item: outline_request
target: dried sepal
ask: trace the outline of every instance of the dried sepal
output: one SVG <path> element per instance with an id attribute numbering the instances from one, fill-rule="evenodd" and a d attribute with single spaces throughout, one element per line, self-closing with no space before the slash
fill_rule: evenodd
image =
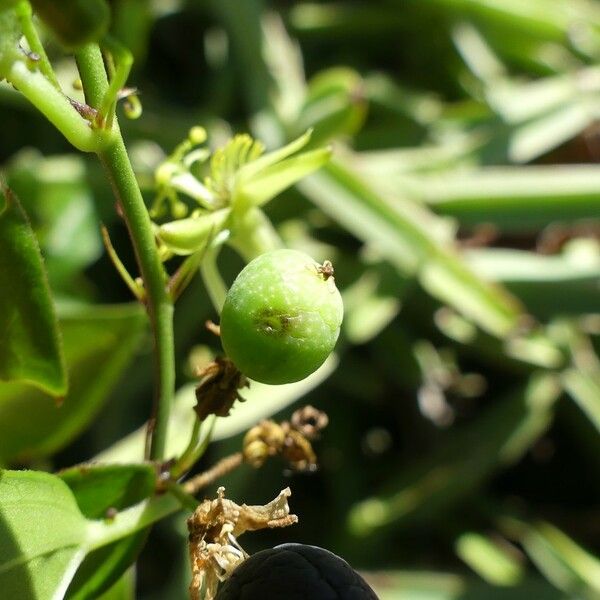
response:
<path id="1" fill-rule="evenodd" d="M 266 505 L 249 506 L 245 504 L 239 505 L 225 497 L 225 488 L 219 487 L 216 499 L 203 501 L 187 521 L 189 533 L 189 549 L 192 572 L 192 581 L 189 588 L 191 600 L 212 600 L 215 596 L 218 584 L 228 578 L 231 572 L 248 556 L 236 539 L 245 532 L 268 528 L 286 527 L 299 521 L 296 515 L 290 514 L 288 500 L 292 490 L 288 488 L 282 490 L 278 496 Z"/>
<path id="2" fill-rule="evenodd" d="M 280 455 L 287 461 L 294 470 L 307 471 L 315 470 L 317 466 L 317 460 L 310 441 L 317 438 L 321 430 L 328 425 L 328 418 L 326 414 L 310 406 L 306 406 L 294 412 L 290 421 L 285 421 L 279 424 L 271 420 L 265 420 L 249 430 L 244 437 L 243 446 L 243 453 L 244 461 L 254 467 L 260 467 L 271 456 Z"/>
<path id="3" fill-rule="evenodd" d="M 293 412 L 290 422 L 291 427 L 304 435 L 309 440 L 317 439 L 323 429 L 327 427 L 329 420 L 326 413 L 317 409 L 310 405 L 307 405 Z"/>
<path id="4" fill-rule="evenodd" d="M 315 471 L 317 468 L 317 459 L 311 444 L 309 440 L 304 437 L 301 433 L 293 429 L 286 434 L 284 445 L 281 452 L 283 458 L 295 471 Z"/>
<path id="5" fill-rule="evenodd" d="M 197 403 L 194 409 L 201 421 L 211 414 L 218 416 L 228 416 L 231 408 L 236 400 L 244 401 L 238 391 L 244 387 L 250 387 L 247 379 L 230 360 L 224 357 L 217 357 L 214 361 L 208 364 L 199 374 L 202 379 L 195 391 Z"/>
<path id="6" fill-rule="evenodd" d="M 281 426 L 273 421 L 263 421 L 249 430 L 244 437 L 243 444 L 243 453 L 245 462 L 256 468 L 260 467 L 268 457 L 278 454 L 283 446 L 285 441 L 285 432 Z"/>

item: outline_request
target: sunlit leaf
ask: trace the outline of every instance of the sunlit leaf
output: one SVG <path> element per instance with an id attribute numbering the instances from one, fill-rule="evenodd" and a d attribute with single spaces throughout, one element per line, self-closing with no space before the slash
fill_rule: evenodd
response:
<path id="1" fill-rule="evenodd" d="M 98 463 L 86 463 L 63 470 L 57 474 L 70 488 L 82 513 L 88 519 L 101 519 L 106 517 L 106 512 L 110 509 L 120 510 L 128 507 L 152 495 L 155 489 L 157 476 L 155 467 L 149 464 L 123 465 L 110 465 Z"/>
<path id="2" fill-rule="evenodd" d="M 87 518 L 105 518 L 109 512 L 127 508 L 153 495 L 156 485 L 156 469 L 151 465 L 107 465 L 91 463 L 77 466 L 63 471 L 58 474 L 69 486 L 74 495 L 79 507 Z M 120 578 L 137 556 L 146 541 L 147 532 L 143 531 L 93 551 L 87 556 L 77 571 L 68 589 L 66 597 L 70 599 L 83 599 L 93 597 L 107 589 Z"/>
<path id="3" fill-rule="evenodd" d="M 465 532 L 458 537 L 455 543 L 456 551 L 459 557 L 484 579 L 493 584 L 500 586 L 514 586 L 523 579 L 524 571 L 522 564 L 516 558 L 513 551 L 512 555 L 508 548 L 499 544 L 488 536 L 475 532 Z"/>
<path id="4" fill-rule="evenodd" d="M 449 304 L 491 333 L 503 337 L 516 327 L 520 313 L 518 302 L 502 289 L 478 277 L 451 251 L 440 244 L 427 225 L 433 217 L 425 213 L 422 220 L 418 220 L 410 203 L 398 198 L 394 201 L 382 197 L 338 163 L 330 163 L 319 172 L 299 184 L 300 189 L 322 209 L 360 239 L 373 245 L 393 264 L 406 273 L 413 273 L 420 279 L 421 283 L 433 296 Z"/>
<path id="5" fill-rule="evenodd" d="M 367 108 L 363 92 L 364 82 L 357 72 L 347 68 L 332 68 L 318 73 L 308 84 L 306 98 L 301 108 L 297 123 L 297 130 L 306 130 L 310 128 L 313 132 L 310 142 L 311 146 L 325 143 L 332 139 L 345 135 L 351 135 L 357 132 L 364 122 Z"/>
<path id="6" fill-rule="evenodd" d="M 429 177 L 409 178 L 410 188 L 439 214 L 456 217 L 464 226 L 471 227 L 483 222 L 492 224 L 503 231 L 532 231 L 558 220 L 568 222 L 596 216 L 600 211 L 600 168 L 590 165 L 554 165 L 529 167 L 492 167 L 461 172 L 452 171 Z M 398 178 L 398 186 L 403 183 Z"/>
<path id="7" fill-rule="evenodd" d="M 381 600 L 529 600 L 533 598 L 537 600 L 569 600 L 567 596 L 541 578 L 526 578 L 520 585 L 508 587 L 499 587 L 479 580 L 464 577 L 458 574 L 433 571 L 393 571 L 380 573 L 367 574 L 368 580 Z"/>
<path id="8" fill-rule="evenodd" d="M 85 553 L 82 547 L 85 537 L 87 523 L 81 513 L 69 488 L 57 477 L 44 473 L 29 471 L 0 471 L 0 526 L 2 543 L 0 547 L 0 586 L 5 597 L 23 600 L 61 599 L 75 571 L 83 559 Z"/>
<path id="9" fill-rule="evenodd" d="M 568 369 L 563 375 L 563 379 L 566 390 L 594 425 L 600 433 L 600 375 L 597 373 L 587 373 L 580 370 L 572 369 Z"/>
<path id="10" fill-rule="evenodd" d="M 98 600 L 135 600 L 135 570 L 131 568 L 108 590 L 100 596 L 99 595 Z"/>
<path id="11" fill-rule="evenodd" d="M 119 540 L 133 536 L 154 522 L 176 511 L 180 504 L 169 495 L 164 495 L 153 500 L 139 503 L 118 513 L 114 518 L 107 520 L 88 520 L 83 516 L 69 487 L 57 476 L 35 471 L 16 471 L 0 470 L 0 529 L 3 537 L 0 546 L 0 584 L 5 597 L 23 600 L 61 600 L 77 569 L 88 552 L 108 547 Z"/>
<path id="12" fill-rule="evenodd" d="M 514 517 L 506 516 L 499 519 L 500 526 L 512 537 L 518 540 L 530 557 L 546 577 L 557 587 L 572 596 L 591 600 L 600 596 L 600 561 L 592 554 L 583 548 L 561 530 L 547 522 L 529 523 Z"/>

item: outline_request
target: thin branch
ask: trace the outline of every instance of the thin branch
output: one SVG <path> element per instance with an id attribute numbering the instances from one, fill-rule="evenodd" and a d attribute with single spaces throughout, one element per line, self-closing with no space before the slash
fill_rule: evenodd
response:
<path id="1" fill-rule="evenodd" d="M 192 478 L 183 484 L 183 489 L 188 493 L 194 495 L 199 491 L 240 466 L 244 460 L 242 452 L 237 452 L 221 460 L 208 470 Z"/>
<path id="2" fill-rule="evenodd" d="M 145 300 L 145 296 L 143 288 L 136 283 L 127 270 L 118 256 L 111 241 L 107 228 L 103 225 L 101 225 L 101 232 L 103 241 L 108 255 L 119 274 L 129 289 L 138 300 L 143 303 Z"/>

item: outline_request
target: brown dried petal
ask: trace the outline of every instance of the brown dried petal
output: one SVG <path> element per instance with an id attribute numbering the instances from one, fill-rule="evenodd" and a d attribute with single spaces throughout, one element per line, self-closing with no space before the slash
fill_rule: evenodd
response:
<path id="1" fill-rule="evenodd" d="M 326 413 L 308 405 L 295 411 L 291 418 L 291 426 L 296 430 L 309 439 L 314 439 L 318 437 L 320 433 L 328 424 L 328 417 Z"/>
<path id="2" fill-rule="evenodd" d="M 247 531 L 291 525 L 297 522 L 297 517 L 289 513 L 288 498 L 291 494 L 290 488 L 286 488 L 275 499 L 263 506 L 238 505 L 225 497 L 225 488 L 219 487 L 217 499 L 203 501 L 188 520 L 190 557 L 192 569 L 192 581 L 190 585 L 190 597 L 194 599 L 199 598 L 201 590 L 205 590 L 204 600 L 213 600 L 219 581 L 225 580 L 238 564 L 248 556 L 235 539 Z"/>
<path id="3" fill-rule="evenodd" d="M 301 471 L 306 470 L 314 470 L 317 465 L 317 460 L 311 444 L 299 431 L 291 430 L 286 438 L 282 452 L 282 456 L 290 465 L 293 469 Z"/>
<path id="4" fill-rule="evenodd" d="M 246 378 L 228 358 L 219 357 L 209 364 L 199 375 L 204 378 L 195 390 L 197 402 L 195 410 L 200 420 L 204 420 L 208 415 L 213 414 L 219 416 L 228 416 L 235 400 L 244 401 L 237 391 L 243 387 L 248 387 L 249 383 Z"/>

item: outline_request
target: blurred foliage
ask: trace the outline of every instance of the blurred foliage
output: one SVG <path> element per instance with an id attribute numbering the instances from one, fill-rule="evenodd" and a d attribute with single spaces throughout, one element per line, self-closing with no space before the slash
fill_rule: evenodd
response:
<path id="1" fill-rule="evenodd" d="M 325 546 L 366 572 L 383 600 L 459 600 L 599 598 L 600 590 L 600 476 L 600 166 L 600 2 L 593 0 L 350 0 L 313 2 L 274 0 L 112 0 L 112 31 L 137 57 L 129 83 L 141 90 L 143 117 L 121 123 L 139 181 L 150 206 L 154 192 L 154 170 L 195 124 L 204 126 L 217 146 L 237 132 L 249 131 L 272 149 L 313 128 L 310 145 L 333 144 L 333 162 L 272 202 L 266 210 L 287 245 L 333 261 L 348 312 L 337 356 L 314 380 L 270 390 L 257 386 L 221 427 L 206 457 L 212 461 L 240 448 L 242 431 L 267 414 L 286 419 L 300 399 L 328 412 L 331 423 L 317 447 L 322 469 L 316 474 L 290 476 L 292 508 L 301 524 L 289 530 L 262 533 L 244 542 L 249 551 L 292 540 Z M 1 159 L 5 178 L 27 212 L 44 257 L 56 303 L 71 387 L 62 410 L 41 392 L 22 384 L 0 383 L 0 462 L 58 470 L 92 457 L 128 461 L 141 453 L 141 433 L 119 440 L 142 425 L 152 403 L 152 368 L 142 312 L 124 304 L 132 299 L 100 246 L 99 223 L 110 226 L 113 243 L 131 272 L 136 269 L 124 226 L 116 215 L 110 190 L 93 158 L 74 154 L 68 144 L 8 86 L 0 84 Z M 220 350 L 203 321 L 216 318 L 198 277 L 178 302 L 175 323 L 180 392 L 170 435 L 174 452 L 186 442 L 193 367 Z M 185 598 L 189 576 L 183 520 L 176 516 L 154 529 L 137 565 L 137 598 Z M 230 498 L 249 503 L 262 502 L 283 486 L 282 463 L 272 462 L 259 475 L 246 466 L 223 480 Z M 77 78 L 73 62 L 47 40 L 63 86 Z M 102 598 L 133 598 L 131 570 Z M 226 252 L 219 259 L 227 282 L 242 266 L 238 257 Z"/>

